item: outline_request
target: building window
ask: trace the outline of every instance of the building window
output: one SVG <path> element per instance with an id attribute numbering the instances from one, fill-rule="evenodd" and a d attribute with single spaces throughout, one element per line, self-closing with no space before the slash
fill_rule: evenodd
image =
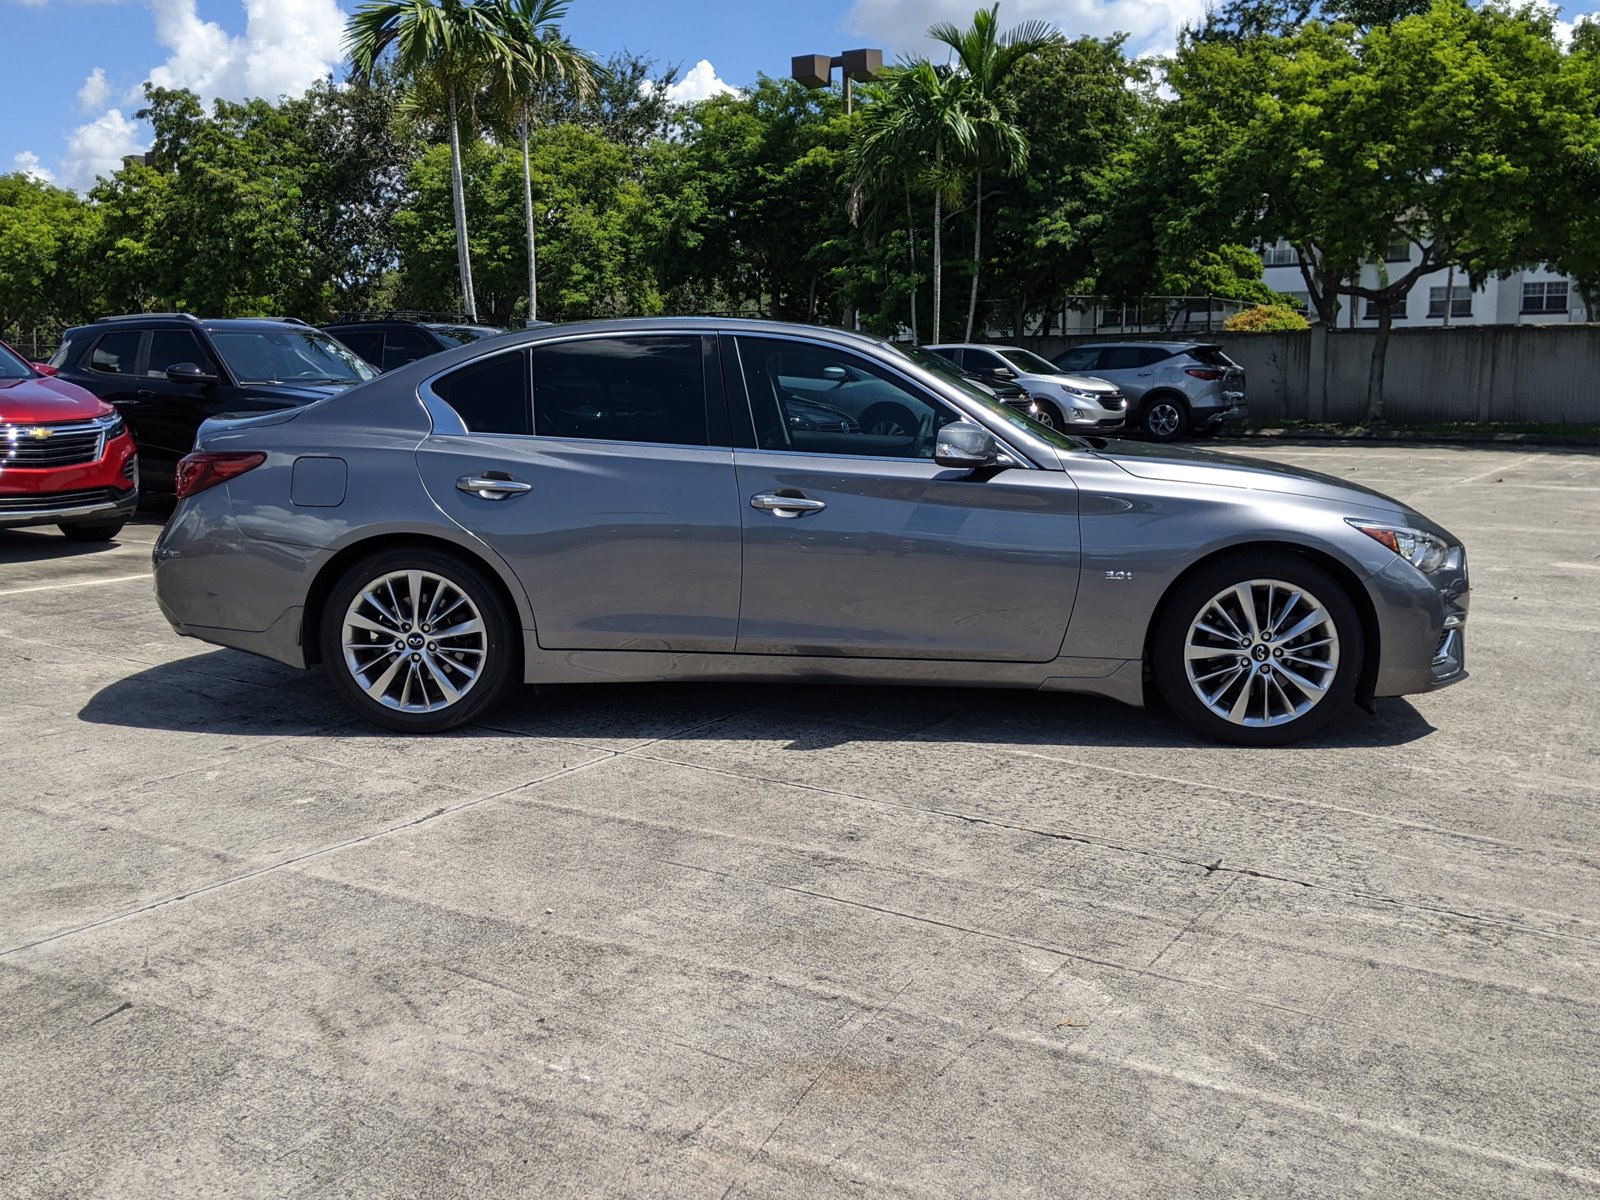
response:
<path id="1" fill-rule="evenodd" d="M 1408 263 L 1411 258 L 1412 244 L 1409 238 L 1403 235 L 1396 235 L 1385 248 L 1384 261 L 1390 263 Z"/>
<path id="2" fill-rule="evenodd" d="M 1378 304 L 1374 301 L 1369 299 L 1364 302 L 1363 319 L 1375 321 L 1379 319 Z M 1390 320 L 1397 321 L 1406 319 L 1407 313 L 1404 301 L 1393 306 Z"/>
<path id="3" fill-rule="evenodd" d="M 1471 286 L 1455 285 L 1449 289 L 1449 317 L 1472 317 Z M 1446 314 L 1445 310 L 1447 289 L 1443 287 L 1430 287 L 1429 292 L 1429 304 L 1427 316 L 1434 319 L 1442 319 Z"/>
<path id="4" fill-rule="evenodd" d="M 1282 266 L 1296 266 L 1299 262 L 1299 256 L 1297 250 L 1287 242 L 1281 241 L 1263 247 L 1261 254 L 1263 265 L 1267 267 Z"/>
<path id="5" fill-rule="evenodd" d="M 1523 282 L 1521 312 L 1525 314 L 1563 314 L 1568 312 L 1568 285 L 1564 279 L 1553 281 Z"/>

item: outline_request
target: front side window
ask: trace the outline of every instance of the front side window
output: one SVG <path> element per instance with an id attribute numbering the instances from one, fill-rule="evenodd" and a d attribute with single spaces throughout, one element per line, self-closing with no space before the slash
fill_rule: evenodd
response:
<path id="1" fill-rule="evenodd" d="M 960 418 L 952 409 L 869 360 L 827 344 L 768 337 L 738 337 L 738 357 L 749 400 L 758 448 L 813 453 L 932 459 L 938 428 Z"/>
<path id="2" fill-rule="evenodd" d="M 236 379 L 243 384 L 274 383 L 353 384 L 376 378 L 377 372 L 349 348 L 319 331 L 304 329 L 213 330 L 212 338 L 220 355 Z"/>
<path id="3" fill-rule="evenodd" d="M 107 333 L 99 339 L 91 352 L 89 366 L 94 371 L 108 374 L 131 375 L 135 372 L 137 356 L 142 335 L 139 331 L 125 331 Z"/>
<path id="4" fill-rule="evenodd" d="M 709 444 L 703 342 L 698 335 L 642 335 L 629 337 L 610 337 L 541 344 L 533 348 L 533 403 L 537 436 L 697 446 Z"/>
<path id="5" fill-rule="evenodd" d="M 145 374 L 150 377 L 163 378 L 170 367 L 181 364 L 191 364 L 199 367 L 208 374 L 216 374 L 215 366 L 192 332 L 185 330 L 156 330 L 152 334 Z"/>
<path id="6" fill-rule="evenodd" d="M 524 435 L 532 433 L 532 403 L 527 352 L 519 350 L 476 360 L 441 377 L 431 384 L 431 390 L 460 416 L 468 431 L 474 433 Z"/>
<path id="7" fill-rule="evenodd" d="M 1058 358 L 1055 369 L 1061 372 L 1086 372 L 1094 370 L 1098 364 L 1100 355 L 1099 351 L 1089 349 L 1068 351 Z"/>

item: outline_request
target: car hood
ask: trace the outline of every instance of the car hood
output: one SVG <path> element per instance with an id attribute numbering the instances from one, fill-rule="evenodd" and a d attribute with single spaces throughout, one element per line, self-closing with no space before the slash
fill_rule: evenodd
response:
<path id="1" fill-rule="evenodd" d="M 1102 378 L 1063 373 L 1031 374 L 1019 376 L 1019 382 L 1043 384 L 1052 384 L 1094 394 L 1109 394 L 1121 392 L 1119 386 Z"/>
<path id="2" fill-rule="evenodd" d="M 63 422 L 90 419 L 112 413 L 111 407 L 88 391 L 64 380 L 47 377 L 34 377 L 18 380 L 0 380 L 0 422 L 15 423 Z"/>
<path id="3" fill-rule="evenodd" d="M 1404 504 L 1376 490 L 1346 480 L 1281 463 L 1187 447 L 1145 443 L 1121 439 L 1095 439 L 1095 454 L 1134 476 L 1145 479 L 1228 487 L 1321 499 L 1420 516 Z"/>

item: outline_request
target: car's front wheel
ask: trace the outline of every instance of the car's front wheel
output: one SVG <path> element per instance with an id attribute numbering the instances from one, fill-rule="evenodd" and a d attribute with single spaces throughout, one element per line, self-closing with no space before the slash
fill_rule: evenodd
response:
<path id="1" fill-rule="evenodd" d="M 515 678 L 519 659 L 514 621 L 498 591 L 480 568 L 453 556 L 429 550 L 400 548 L 375 554 L 353 565 L 334 585 L 319 621 L 321 658 L 337 690 L 363 717 L 387 728 L 408 733 L 437 733 L 473 720 L 498 702 Z"/>
<path id="2" fill-rule="evenodd" d="M 1364 651 L 1363 631 L 1357 610 L 1341 584 L 1321 567 L 1287 551 L 1235 555 L 1212 564 L 1180 583 L 1163 606 L 1152 641 L 1152 675 L 1161 694 L 1176 715 L 1197 730 L 1219 740 L 1247 746 L 1276 746 L 1307 737 L 1350 709 Z"/>
<path id="3" fill-rule="evenodd" d="M 1189 427 L 1189 416 L 1187 408 L 1183 401 L 1173 397 L 1159 396 L 1148 401 L 1142 409 L 1140 423 L 1143 430 L 1149 437 L 1158 442 L 1168 442 L 1175 441 L 1182 437 Z"/>

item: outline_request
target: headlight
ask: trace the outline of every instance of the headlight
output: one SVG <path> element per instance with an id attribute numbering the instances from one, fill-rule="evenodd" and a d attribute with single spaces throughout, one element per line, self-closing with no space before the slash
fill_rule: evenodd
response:
<path id="1" fill-rule="evenodd" d="M 126 428 L 123 419 L 118 413 L 97 419 L 104 432 L 105 440 L 108 443 L 121 435 Z"/>
<path id="2" fill-rule="evenodd" d="M 1404 527 L 1388 526 L 1347 519 L 1348 524 L 1403 557 L 1423 573 L 1430 574 L 1444 565 L 1454 547 L 1432 534 Z"/>

